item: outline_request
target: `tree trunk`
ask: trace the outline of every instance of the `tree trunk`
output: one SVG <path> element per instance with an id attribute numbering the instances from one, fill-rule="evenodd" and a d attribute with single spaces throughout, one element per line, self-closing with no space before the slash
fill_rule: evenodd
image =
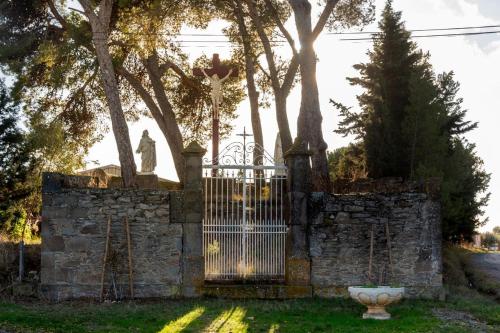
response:
<path id="1" fill-rule="evenodd" d="M 154 117 L 163 133 L 169 145 L 175 166 L 180 182 L 184 183 L 184 158 L 182 154 L 183 148 L 183 141 L 182 134 L 178 125 L 173 108 L 167 97 L 161 78 L 160 68 L 157 54 L 153 53 L 145 62 L 146 69 L 148 73 L 158 105 L 161 111 L 161 117 Z"/>
<path id="2" fill-rule="evenodd" d="M 261 121 L 260 119 L 258 97 L 259 99 L 259 94 L 256 88 L 255 79 L 254 77 L 255 73 L 252 49 L 248 32 L 244 20 L 242 7 L 240 1 L 235 1 L 235 12 L 240 34 L 242 38 L 245 62 L 245 70 L 247 85 L 248 95 L 250 103 L 252 128 L 255 142 L 258 145 L 254 148 L 253 159 L 254 165 L 263 165 L 263 153 L 264 145 Z"/>
<path id="3" fill-rule="evenodd" d="M 123 111 L 119 94 L 118 84 L 115 76 L 115 72 L 108 46 L 109 25 L 113 7 L 113 0 L 101 0 L 96 14 L 93 4 L 90 0 L 79 0 L 79 2 L 84 9 L 86 17 L 88 18 L 92 31 L 92 37 L 100 69 L 101 77 L 109 109 L 113 132 L 117 146 L 121 168 L 121 173 L 124 187 L 131 187 L 135 186 L 136 167 L 130 140 L 128 128 Z"/>
<path id="4" fill-rule="evenodd" d="M 290 2 L 294 13 L 296 25 L 301 45 L 301 49 L 299 57 L 301 80 L 301 103 L 298 121 L 297 130 L 298 136 L 308 143 L 312 154 L 313 191 L 324 191 L 328 192 L 331 190 L 326 152 L 327 146 L 323 138 L 322 129 L 322 117 L 320 109 L 318 88 L 316 78 L 316 56 L 313 45 L 314 41 L 311 22 L 311 6 L 308 0 L 296 0 Z"/>
<path id="5" fill-rule="evenodd" d="M 249 14 L 256 28 L 264 49 L 269 69 L 269 73 L 271 84 L 275 97 L 276 116 L 282 142 L 283 151 L 285 152 L 292 146 L 292 139 L 287 116 L 286 101 L 289 92 L 292 85 L 293 79 L 295 77 L 298 63 L 291 63 L 282 86 L 278 76 L 278 70 L 275 62 L 274 55 L 269 39 L 266 34 L 253 0 L 246 0 L 247 5 L 249 10 Z"/>
<path id="6" fill-rule="evenodd" d="M 293 143 L 292 136 L 290 130 L 287 113 L 287 97 L 282 95 L 284 94 L 280 91 L 275 93 L 275 99 L 276 117 L 282 143 L 282 147 L 283 153 L 289 150 Z"/>
<path id="7" fill-rule="evenodd" d="M 95 47 L 100 68 L 101 76 L 111 117 L 112 128 L 117 146 L 121 168 L 121 173 L 124 187 L 131 187 L 135 186 L 136 167 L 134 159 L 133 152 L 130 140 L 128 128 L 120 100 L 118 87 L 112 62 L 107 43 L 107 34 L 94 31 L 93 35 Z"/>

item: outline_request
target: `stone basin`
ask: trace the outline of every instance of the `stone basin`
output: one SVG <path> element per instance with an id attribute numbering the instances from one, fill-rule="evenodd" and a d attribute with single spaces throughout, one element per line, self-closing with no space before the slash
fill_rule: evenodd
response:
<path id="1" fill-rule="evenodd" d="M 385 306 L 399 301 L 403 298 L 404 292 L 404 287 L 397 288 L 386 286 L 379 286 L 375 287 L 349 287 L 348 290 L 351 298 L 364 305 L 369 309 L 363 314 L 363 319 L 369 319 L 386 320 L 391 318 L 391 315 L 385 310 Z"/>

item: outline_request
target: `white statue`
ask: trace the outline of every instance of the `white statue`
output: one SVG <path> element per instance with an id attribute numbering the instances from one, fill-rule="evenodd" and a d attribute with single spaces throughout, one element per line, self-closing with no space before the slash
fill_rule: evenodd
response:
<path id="1" fill-rule="evenodd" d="M 284 156 L 282 148 L 282 144 L 281 140 L 280 133 L 278 132 L 276 137 L 274 153 L 274 157 L 275 165 L 281 167 L 285 166 L 284 160 Z M 284 168 L 282 169 L 277 169 L 275 175 L 278 176 L 286 176 L 286 171 Z"/>
<path id="2" fill-rule="evenodd" d="M 136 153 L 142 154 L 141 157 L 141 173 L 153 173 L 156 166 L 156 156 L 155 141 L 150 138 L 147 130 L 143 130 L 143 134 L 138 147 Z"/>
<path id="3" fill-rule="evenodd" d="M 211 91 L 211 96 L 214 113 L 214 118 L 218 120 L 218 110 L 223 98 L 222 89 L 222 83 L 227 80 L 232 73 L 233 69 L 230 69 L 227 75 L 221 79 L 216 72 L 211 76 L 207 75 L 204 69 L 201 69 L 206 78 L 210 80 L 212 90 Z"/>

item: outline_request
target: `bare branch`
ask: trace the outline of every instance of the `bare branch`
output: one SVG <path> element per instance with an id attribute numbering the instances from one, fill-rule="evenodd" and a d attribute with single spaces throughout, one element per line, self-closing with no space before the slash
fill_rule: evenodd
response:
<path id="1" fill-rule="evenodd" d="M 317 38 L 324 28 L 328 20 L 339 0 L 328 0 L 323 11 L 320 16 L 317 23 L 312 32 L 311 37 L 311 41 L 313 41 Z"/>
<path id="2" fill-rule="evenodd" d="M 246 0 L 250 15 L 255 26 L 264 48 L 269 69 L 269 75 L 270 79 L 275 91 L 278 91 L 280 88 L 280 84 L 278 76 L 278 72 L 276 66 L 273 53 L 268 36 L 266 34 L 256 8 L 254 4 L 253 0 Z"/>
<path id="3" fill-rule="evenodd" d="M 68 9 L 74 11 L 83 15 L 86 15 L 85 12 L 80 10 L 73 7 L 68 7 Z"/>
<path id="4" fill-rule="evenodd" d="M 68 24 L 67 22 L 64 18 L 59 12 L 56 7 L 53 1 L 52 0 L 48 0 L 48 5 L 52 14 L 65 30 L 68 30 Z"/>
<path id="5" fill-rule="evenodd" d="M 184 85 L 188 86 L 196 90 L 200 91 L 201 89 L 198 84 L 189 77 L 179 66 L 174 63 L 170 61 L 166 61 L 166 62 L 162 64 L 159 66 L 159 70 L 160 76 L 162 76 L 170 69 L 179 76 L 179 77 Z"/>
<path id="6" fill-rule="evenodd" d="M 147 90 L 145 89 L 140 80 L 122 66 L 116 66 L 116 72 L 127 80 L 127 81 L 132 87 L 137 92 L 144 102 L 150 111 L 155 120 L 158 116 L 158 119 L 162 119 L 162 114 L 160 110 L 156 104 L 153 98 Z"/>
<path id="7" fill-rule="evenodd" d="M 279 29 L 288 42 L 291 48 L 294 55 L 298 54 L 297 50 L 295 46 L 295 42 L 292 37 L 288 31 L 284 26 L 279 17 L 279 14 L 276 9 L 273 5 L 270 0 L 265 0 L 266 5 L 269 10 L 274 18 Z"/>
<path id="8" fill-rule="evenodd" d="M 98 73 L 98 66 L 95 66 L 95 68 L 93 72 L 90 77 L 86 80 L 82 86 L 76 90 L 76 91 L 71 97 L 65 105 L 64 110 L 65 112 L 69 107 L 72 102 L 73 104 L 73 102 L 79 94 L 83 93 L 87 86 L 94 80 Z"/>
<path id="9" fill-rule="evenodd" d="M 260 62 L 257 61 L 255 62 L 259 68 L 263 73 L 269 80 L 271 83 L 272 81 L 272 79 L 269 73 L 264 69 L 260 63 Z"/>
<path id="10" fill-rule="evenodd" d="M 97 28 L 97 26 L 100 22 L 99 19 L 91 5 L 90 0 L 79 0 L 79 2 L 84 9 L 84 14 L 89 20 L 92 26 L 96 26 L 94 27 Z"/>

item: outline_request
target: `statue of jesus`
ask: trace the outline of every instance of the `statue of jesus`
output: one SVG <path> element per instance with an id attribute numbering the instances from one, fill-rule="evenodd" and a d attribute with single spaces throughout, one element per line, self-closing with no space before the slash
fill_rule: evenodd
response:
<path id="1" fill-rule="evenodd" d="M 156 166 L 156 156 L 155 141 L 150 138 L 147 130 L 143 130 L 143 134 L 136 152 L 141 154 L 141 172 L 146 173 L 153 173 Z"/>
<path id="2" fill-rule="evenodd" d="M 203 68 L 201 70 L 206 78 L 210 80 L 212 90 L 211 91 L 211 95 L 212 103 L 214 111 L 214 118 L 218 120 L 218 110 L 223 98 L 222 89 L 222 83 L 227 80 L 232 73 L 233 69 L 230 69 L 227 75 L 221 79 L 216 73 L 211 76 L 207 75 L 207 74 Z"/>

